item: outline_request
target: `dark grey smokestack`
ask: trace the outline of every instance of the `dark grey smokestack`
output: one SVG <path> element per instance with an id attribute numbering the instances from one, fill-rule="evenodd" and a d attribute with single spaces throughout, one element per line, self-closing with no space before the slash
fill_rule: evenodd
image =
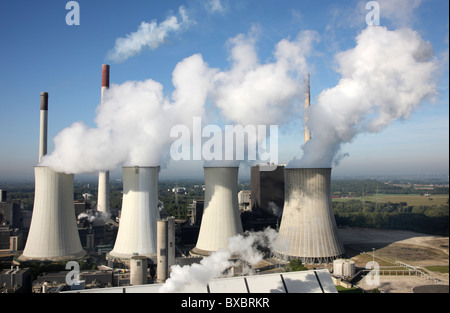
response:
<path id="1" fill-rule="evenodd" d="M 40 121 L 40 131 L 39 152 L 39 162 L 41 162 L 42 157 L 47 154 L 47 145 L 48 113 L 48 93 L 46 92 L 41 92 L 41 100 Z"/>

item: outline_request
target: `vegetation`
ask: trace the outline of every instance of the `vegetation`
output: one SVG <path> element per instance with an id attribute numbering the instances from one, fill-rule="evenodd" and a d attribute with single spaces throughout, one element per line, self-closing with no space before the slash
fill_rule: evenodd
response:
<path id="1" fill-rule="evenodd" d="M 303 264 L 301 260 L 293 259 L 286 265 L 285 270 L 287 272 L 300 271 L 304 271 L 309 269 L 305 266 Z"/>

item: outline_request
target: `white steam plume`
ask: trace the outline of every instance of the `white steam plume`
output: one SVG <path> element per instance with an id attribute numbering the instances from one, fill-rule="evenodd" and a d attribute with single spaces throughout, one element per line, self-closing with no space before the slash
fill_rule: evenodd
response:
<path id="1" fill-rule="evenodd" d="M 164 166 L 168 158 L 169 148 L 172 140 L 169 135 L 171 126 L 177 124 L 192 125 L 192 116 L 202 116 L 209 86 L 215 72 L 209 68 L 200 55 L 196 54 L 179 62 L 173 72 L 173 84 L 175 89 L 170 98 L 164 96 L 162 85 L 150 79 L 145 81 L 129 81 L 119 85 L 112 84 L 105 92 L 103 101 L 97 109 L 96 128 L 91 128 L 81 122 L 77 122 L 60 132 L 54 139 L 55 147 L 54 151 L 43 158 L 40 165 L 50 167 L 59 172 L 78 174 L 114 169 L 120 164 L 127 166 Z"/>
<path id="2" fill-rule="evenodd" d="M 423 40 L 418 33 L 410 29 L 402 29 L 390 31 L 384 27 L 368 27 L 359 34 L 355 48 L 337 54 L 336 58 L 338 66 L 337 71 L 343 76 L 335 88 L 323 90 L 316 99 L 317 103 L 311 106 L 308 113 L 308 126 L 312 133 L 312 139 L 302 146 L 304 153 L 301 159 L 291 161 L 287 167 L 330 167 L 343 156 L 340 151 L 343 144 L 351 142 L 358 134 L 379 132 L 396 120 L 408 118 L 424 98 L 433 96 L 436 91 L 436 82 L 432 79 L 438 63 L 435 57 L 430 43 Z"/>
<path id="3" fill-rule="evenodd" d="M 107 54 L 107 59 L 117 63 L 122 62 L 140 53 L 143 49 L 147 47 L 152 50 L 156 49 L 165 42 L 170 33 L 180 32 L 194 22 L 190 20 L 183 6 L 179 6 L 179 18 L 176 16 L 171 16 L 159 24 L 155 21 L 148 23 L 143 21 L 139 26 L 137 31 L 129 34 L 124 38 L 117 38 L 113 49 Z"/>
<path id="4" fill-rule="evenodd" d="M 213 253 L 209 256 L 201 260 L 200 264 L 194 264 L 181 267 L 178 265 L 171 267 L 171 273 L 170 277 L 160 289 L 160 293 L 167 293 L 182 292 L 188 286 L 206 286 L 211 280 L 220 276 L 228 269 L 237 264 L 230 260 L 233 257 L 238 257 L 240 262 L 243 261 L 251 265 L 255 265 L 263 259 L 263 253 L 257 248 L 267 248 L 272 249 L 277 234 L 275 230 L 268 228 L 263 231 L 257 232 L 247 232 L 242 235 L 237 235 L 229 239 L 228 249 L 222 249 Z"/>
<path id="5" fill-rule="evenodd" d="M 312 43 L 318 40 L 317 32 L 310 31 L 301 31 L 294 40 L 283 39 L 276 45 L 272 62 L 260 63 L 255 47 L 257 39 L 258 28 L 253 27 L 249 34 L 240 34 L 227 42 L 231 47 L 230 61 L 232 66 L 229 71 L 219 72 L 215 78 L 215 88 L 212 94 L 212 98 L 224 117 L 228 120 L 241 125 L 272 125 L 284 123 L 291 116 L 303 97 L 303 75 L 308 69 L 306 58 L 312 52 Z"/>

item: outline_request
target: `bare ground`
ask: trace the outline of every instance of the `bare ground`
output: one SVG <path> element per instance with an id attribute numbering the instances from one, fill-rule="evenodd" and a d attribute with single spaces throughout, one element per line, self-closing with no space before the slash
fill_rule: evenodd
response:
<path id="1" fill-rule="evenodd" d="M 395 261 L 399 261 L 414 266 L 419 267 L 433 277 L 438 279 L 443 283 L 448 285 L 449 281 L 449 273 L 443 273 L 433 272 L 423 268 L 426 266 L 449 266 L 449 237 L 444 237 L 428 235 L 409 231 L 355 228 L 339 229 L 340 236 L 349 257 L 355 261 L 356 266 L 363 267 L 373 258 L 373 252 L 375 255 L 375 260 L 382 266 L 393 266 Z M 413 292 L 414 287 L 429 284 L 431 283 L 423 278 L 414 276 L 410 277 L 382 276 L 380 285 L 378 288 L 386 292 Z M 361 254 L 361 252 L 366 252 L 366 254 Z"/>

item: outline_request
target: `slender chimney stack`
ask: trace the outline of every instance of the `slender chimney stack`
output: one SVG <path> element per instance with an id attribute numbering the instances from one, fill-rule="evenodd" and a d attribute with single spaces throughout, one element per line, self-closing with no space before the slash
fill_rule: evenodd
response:
<path id="1" fill-rule="evenodd" d="M 305 143 L 311 139 L 311 132 L 308 127 L 307 122 L 308 124 L 308 112 L 310 105 L 310 75 L 306 73 L 305 78 L 305 95 L 304 114 L 304 141 Z"/>
<path id="2" fill-rule="evenodd" d="M 41 99 L 40 120 L 40 129 L 39 150 L 39 162 L 41 162 L 42 157 L 47 154 L 47 143 L 48 121 L 48 93 L 46 92 L 41 92 Z"/>
<path id="3" fill-rule="evenodd" d="M 103 171 L 99 172 L 98 185 L 98 194 L 97 207 L 97 211 L 102 212 L 109 216 L 110 212 L 110 175 L 109 171 Z M 110 66 L 106 64 L 102 64 L 102 74 L 101 97 L 101 101 L 103 104 L 104 91 L 109 88 L 110 72 Z"/>

